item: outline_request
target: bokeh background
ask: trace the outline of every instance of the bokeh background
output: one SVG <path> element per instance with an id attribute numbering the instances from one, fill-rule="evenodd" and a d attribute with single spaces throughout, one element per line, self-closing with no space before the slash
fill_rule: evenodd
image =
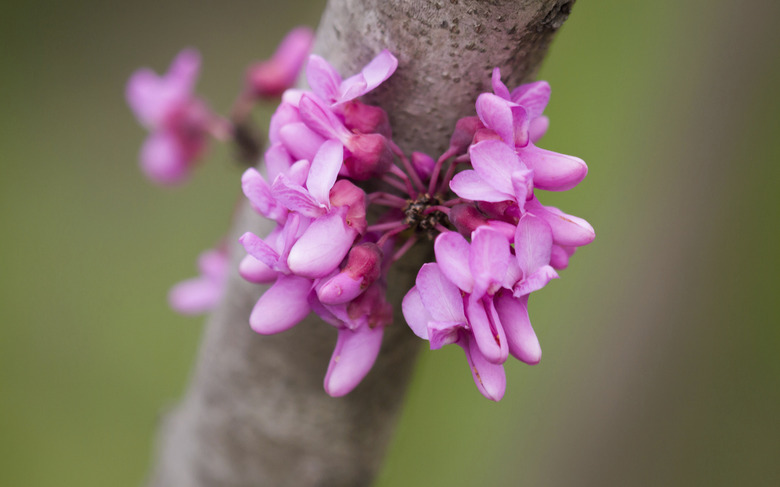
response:
<path id="1" fill-rule="evenodd" d="M 401 421 L 377 486 L 558 485 L 780 485 L 780 357 L 778 251 L 780 208 L 780 64 L 780 4 L 774 0 L 580 1 L 558 36 L 540 75 L 552 83 L 551 129 L 542 146 L 582 157 L 590 164 L 590 176 L 573 192 L 549 195 L 544 201 L 588 219 L 597 230 L 597 241 L 577 254 L 569 270 L 532 300 L 531 315 L 545 352 L 540 366 L 508 362 L 508 394 L 499 405 L 484 400 L 475 389 L 459 348 L 422 353 Z M 137 168 L 137 152 L 144 135 L 123 102 L 124 82 L 136 67 L 148 65 L 162 71 L 183 46 L 197 46 L 205 57 L 199 91 L 224 113 L 236 95 L 247 62 L 268 56 L 287 29 L 301 23 L 315 26 L 324 3 L 295 1 L 161 2 L 46 1 L 3 2 L 0 12 L 0 486 L 133 486 L 142 484 L 150 464 L 157 420 L 184 390 L 205 320 L 177 316 L 166 307 L 168 286 L 195 273 L 195 258 L 225 233 L 238 193 L 240 171 L 227 148 L 216 147 L 188 186 L 165 191 L 146 183 Z"/>

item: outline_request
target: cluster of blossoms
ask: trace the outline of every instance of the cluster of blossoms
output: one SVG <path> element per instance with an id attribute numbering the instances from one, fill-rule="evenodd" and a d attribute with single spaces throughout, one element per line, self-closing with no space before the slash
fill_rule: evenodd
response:
<path id="1" fill-rule="evenodd" d="M 289 35 L 273 59 L 250 70 L 250 95 L 281 94 L 281 103 L 271 119 L 265 161 L 265 174 L 251 167 L 242 176 L 242 189 L 254 210 L 278 225 L 264 238 L 247 231 L 239 240 L 247 252 L 238 269 L 243 279 L 270 285 L 252 310 L 248 324 L 260 334 L 275 334 L 293 327 L 312 312 L 337 329 L 338 340 L 325 377 L 325 391 L 334 397 L 348 393 L 366 376 L 378 355 L 385 327 L 393 322 L 393 308 L 385 299 L 388 271 L 414 244 L 433 240 L 436 262 L 424 264 L 402 303 L 403 314 L 412 331 L 436 349 L 455 343 L 463 349 L 479 392 L 491 400 L 501 400 L 505 389 L 504 363 L 510 355 L 531 365 L 539 362 L 542 353 L 527 313 L 528 296 L 558 276 L 577 247 L 590 243 L 596 235 L 588 222 L 538 202 L 535 190 L 562 191 L 573 188 L 587 175 L 587 165 L 578 158 L 541 149 L 535 145 L 548 128 L 548 119 L 542 114 L 551 94 L 547 82 L 535 82 L 510 90 L 502 83 L 498 67 L 492 74 L 493 93 L 483 93 L 476 100 L 476 115 L 458 120 L 447 150 L 436 158 L 420 152 L 406 153 L 394 143 L 387 114 L 380 108 L 359 100 L 394 74 L 398 60 L 388 51 L 381 52 L 356 75 L 345 79 L 321 57 L 310 55 L 305 72 L 310 90 L 287 89 L 303 63 L 309 46 L 300 32 Z M 171 295 L 173 305 L 183 311 L 199 311 L 215 304 L 227 274 L 225 253 L 213 252 L 201 258 L 203 277 L 177 285 Z M 196 104 L 189 91 L 185 95 L 160 97 L 190 106 Z M 142 119 L 133 84 L 132 79 L 128 98 Z M 164 81 L 180 79 L 176 61 Z M 154 134 L 179 129 L 153 124 Z M 378 190 L 367 193 L 359 184 L 368 181 Z M 222 266 L 214 264 L 221 256 Z"/>

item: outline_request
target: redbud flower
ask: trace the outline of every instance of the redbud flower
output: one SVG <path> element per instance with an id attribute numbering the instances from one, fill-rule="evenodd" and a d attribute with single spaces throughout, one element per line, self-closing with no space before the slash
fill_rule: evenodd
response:
<path id="1" fill-rule="evenodd" d="M 294 84 L 310 50 L 313 40 L 313 32 L 307 27 L 297 27 L 287 34 L 278 47 L 276 51 L 270 59 L 253 65 L 248 71 L 247 76 L 248 89 L 256 96 L 262 98 L 271 98 L 279 96 Z"/>
<path id="2" fill-rule="evenodd" d="M 200 314 L 211 310 L 218 304 L 222 297 L 227 279 L 229 262 L 226 247 L 222 246 L 216 249 L 209 250 L 201 254 L 198 260 L 198 266 L 201 276 L 181 282 L 171 289 L 169 295 L 169 304 L 176 311 L 182 314 Z"/>
<path id="3" fill-rule="evenodd" d="M 142 147 L 140 159 L 142 169 L 152 181 L 162 184 L 173 184 L 181 182 L 189 176 L 190 169 L 205 147 L 207 134 L 211 125 L 215 122 L 216 118 L 200 99 L 194 96 L 193 92 L 200 66 L 200 58 L 197 51 L 189 49 L 180 53 L 173 61 L 167 74 L 159 76 L 149 69 L 142 69 L 133 74 L 127 84 L 126 93 L 127 101 L 141 123 L 152 132 Z"/>

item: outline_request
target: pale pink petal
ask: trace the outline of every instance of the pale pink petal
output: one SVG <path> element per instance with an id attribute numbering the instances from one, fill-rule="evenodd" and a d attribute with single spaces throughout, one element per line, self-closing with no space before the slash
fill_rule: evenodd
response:
<path id="1" fill-rule="evenodd" d="M 541 267 L 549 264 L 552 245 L 552 232 L 548 223 L 541 218 L 527 212 L 518 223 L 515 235 L 515 254 L 519 265 L 525 276 L 533 273 Z"/>
<path id="2" fill-rule="evenodd" d="M 463 236 L 455 232 L 446 232 L 441 234 L 436 238 L 434 246 L 435 254 L 439 269 L 448 279 L 462 290 L 468 293 L 472 292 L 474 281 L 469 265 L 469 256 L 470 248 L 469 244 Z"/>
<path id="3" fill-rule="evenodd" d="M 190 173 L 190 166 L 189 162 L 183 153 L 182 149 L 175 136 L 165 132 L 153 132 L 146 140 L 141 149 L 140 161 L 142 169 L 148 178 L 154 182 L 165 185 L 178 184 L 187 179 Z"/>
<path id="4" fill-rule="evenodd" d="M 550 264 L 553 268 L 561 270 L 568 267 L 569 260 L 576 250 L 576 247 L 563 246 L 557 245 L 553 245 L 551 255 Z"/>
<path id="5" fill-rule="evenodd" d="M 308 173 L 310 169 L 310 164 L 308 159 L 301 159 L 292 164 L 287 172 L 284 176 L 288 179 L 288 183 L 303 187 L 308 176 Z"/>
<path id="6" fill-rule="evenodd" d="M 297 101 L 295 105 L 294 104 L 283 101 L 277 108 L 271 118 L 269 124 L 269 141 L 273 144 L 281 142 L 280 132 L 283 127 L 289 124 L 303 122 L 301 118 L 297 106 Z"/>
<path id="7" fill-rule="evenodd" d="M 391 76 L 396 70 L 398 63 L 397 59 L 387 50 L 384 50 L 365 66 L 361 72 L 343 81 L 340 87 L 340 95 L 338 99 L 338 103 L 343 103 L 363 95 L 374 89 Z"/>
<path id="8" fill-rule="evenodd" d="M 500 293 L 495 300 L 495 304 L 506 334 L 510 354 L 517 359 L 529 364 L 538 364 L 541 358 L 541 350 L 539 342 L 531 325 L 527 309 L 528 294 L 519 298 L 515 298 L 510 294 Z"/>
<path id="9" fill-rule="evenodd" d="M 501 80 L 500 69 L 497 67 L 495 67 L 492 73 L 492 87 L 495 94 L 501 98 L 506 100 L 510 100 L 510 94 L 508 89 L 505 84 Z"/>
<path id="10" fill-rule="evenodd" d="M 274 268 L 278 264 L 279 258 L 279 254 L 261 238 L 251 232 L 245 232 L 239 239 L 239 241 L 249 255 L 260 261 L 270 268 Z"/>
<path id="11" fill-rule="evenodd" d="M 348 252 L 357 234 L 355 230 L 347 225 L 344 220 L 345 211 L 333 211 L 314 220 L 304 233 L 292 247 L 287 260 L 290 270 L 297 275 L 314 278 L 323 277 L 337 268 Z"/>
<path id="12" fill-rule="evenodd" d="M 325 207 L 330 207 L 329 196 L 330 191 L 336 180 L 343 161 L 343 147 L 338 141 L 327 140 L 320 148 L 313 160 L 307 178 L 306 187 L 313 198 L 321 205 Z"/>
<path id="13" fill-rule="evenodd" d="M 185 49 L 178 54 L 172 62 L 166 77 L 166 81 L 171 84 L 173 90 L 179 93 L 186 93 L 188 96 L 194 89 L 200 69 L 201 61 L 200 55 L 198 51 L 194 49 Z"/>
<path id="14" fill-rule="evenodd" d="M 282 332 L 294 326 L 309 314 L 310 310 L 308 302 L 308 296 L 312 287 L 312 281 L 301 277 L 289 275 L 280 275 L 276 282 L 262 295 L 254 307 L 250 315 L 249 322 L 251 327 L 255 332 L 266 335 Z"/>
<path id="15" fill-rule="evenodd" d="M 452 344 L 457 342 L 459 335 L 459 330 L 464 329 L 464 323 L 460 322 L 452 322 L 430 321 L 428 323 L 428 333 L 431 350 L 439 349 L 446 345 Z"/>
<path id="16" fill-rule="evenodd" d="M 565 191 L 573 188 L 582 181 L 587 174 L 588 168 L 584 161 L 576 157 L 565 155 L 539 148 L 530 144 L 520 152 L 520 158 L 525 165 L 534 172 L 534 185 L 541 189 L 553 191 Z"/>
<path id="17" fill-rule="evenodd" d="M 475 284 L 473 292 L 480 296 L 486 292 L 492 292 L 491 289 L 494 285 L 503 283 L 510 258 L 510 249 L 509 242 L 501 233 L 486 226 L 476 228 L 472 235 L 472 241 L 469 254 L 469 268 Z"/>
<path id="18" fill-rule="evenodd" d="M 289 170 L 294 161 L 292 157 L 281 142 L 272 144 L 265 153 L 264 159 L 268 180 L 273 181 L 277 175 L 285 173 Z"/>
<path id="19" fill-rule="evenodd" d="M 430 313 L 434 320 L 448 322 L 466 322 L 461 292 L 456 285 L 447 279 L 436 263 L 427 263 L 422 266 L 416 278 L 416 286 L 426 310 Z"/>
<path id="20" fill-rule="evenodd" d="M 545 81 L 539 81 L 522 85 L 513 90 L 511 94 L 511 100 L 516 103 L 524 107 L 528 112 L 529 117 L 532 119 L 541 116 L 549 101 L 551 90 L 549 84 Z"/>
<path id="21" fill-rule="evenodd" d="M 342 79 L 338 72 L 322 57 L 315 55 L 310 55 L 306 70 L 307 82 L 314 93 L 323 99 L 333 103 L 339 97 L 339 87 L 342 83 Z"/>
<path id="22" fill-rule="evenodd" d="M 179 313 L 187 315 L 197 315 L 212 310 L 219 302 L 223 293 L 223 287 L 221 283 L 217 283 L 210 279 L 203 277 L 199 277 L 178 283 L 170 290 L 168 297 L 169 303 L 172 309 Z"/>
<path id="23" fill-rule="evenodd" d="M 249 73 L 250 82 L 257 95 L 269 97 L 278 96 L 294 83 L 306 59 L 313 40 L 313 32 L 307 27 L 299 27 L 294 29 L 286 35 L 271 58 L 252 67 Z"/>
<path id="24" fill-rule="evenodd" d="M 515 198 L 522 210 L 525 204 L 525 201 L 533 195 L 533 171 L 526 169 L 521 169 L 512 173 L 511 180 Z"/>
<path id="25" fill-rule="evenodd" d="M 312 160 L 318 150 L 326 139 L 321 136 L 312 130 L 304 123 L 291 123 L 283 126 L 279 131 L 279 138 L 288 152 L 297 160 L 304 159 L 309 161 Z"/>
<path id="26" fill-rule="evenodd" d="M 414 333 L 419 337 L 427 340 L 429 338 L 428 331 L 428 323 L 433 319 L 424 306 L 419 291 L 415 285 L 406 294 L 402 302 L 402 312 L 407 323 Z"/>
<path id="27" fill-rule="evenodd" d="M 283 221 L 287 213 L 287 209 L 283 207 L 272 194 L 271 188 L 261 174 L 255 168 L 250 168 L 242 175 L 242 189 L 244 194 L 248 198 L 253 209 L 268 218 L 278 221 Z"/>
<path id="28" fill-rule="evenodd" d="M 309 95 L 303 95 L 299 104 L 299 113 L 303 121 L 309 128 L 323 137 L 331 139 L 339 140 L 344 144 L 351 134 L 346 128 L 341 121 L 329 108 L 324 106 L 315 98 Z"/>
<path id="29" fill-rule="evenodd" d="M 546 116 L 540 116 L 535 118 L 530 121 L 529 130 L 529 136 L 531 143 L 535 143 L 543 137 L 547 131 L 549 127 L 549 118 Z"/>
<path id="30" fill-rule="evenodd" d="M 249 282 L 260 284 L 273 282 L 277 278 L 279 273 L 261 261 L 250 255 L 245 255 L 239 264 L 238 272 L 240 276 Z"/>
<path id="31" fill-rule="evenodd" d="M 474 340 L 465 335 L 458 343 L 463 349 L 476 386 L 482 395 L 491 400 L 498 401 L 502 399 L 504 395 L 506 386 L 506 378 L 503 365 L 498 365 L 487 361 L 481 353 Z"/>
<path id="32" fill-rule="evenodd" d="M 293 183 L 283 174 L 279 174 L 270 189 L 274 199 L 291 211 L 293 211 L 305 216 L 314 218 L 322 215 L 328 210 L 321 206 L 304 187 Z"/>
<path id="33" fill-rule="evenodd" d="M 502 192 L 496 189 L 479 176 L 475 170 L 464 170 L 454 176 L 448 185 L 456 194 L 462 198 L 474 201 L 478 201 L 497 202 L 514 199 L 513 194 Z"/>
<path id="34" fill-rule="evenodd" d="M 477 98 L 476 105 L 477 114 L 484 125 L 498 134 L 506 144 L 514 145 L 515 133 L 514 121 L 515 119 L 510 102 L 500 97 L 490 93 L 483 93 Z"/>
<path id="35" fill-rule="evenodd" d="M 381 345 L 384 327 L 371 328 L 364 326 L 354 331 L 347 328 L 339 329 L 337 343 L 330 361 L 324 381 L 325 392 L 334 397 L 343 396 L 351 391 L 358 385 L 371 369 L 378 355 Z"/>
<path id="36" fill-rule="evenodd" d="M 322 284 L 317 290 L 317 295 L 320 301 L 326 304 L 334 305 L 347 303 L 351 301 L 363 292 L 367 286 L 362 285 L 364 281 L 363 277 L 355 278 L 344 272 L 340 272 Z"/>
<path id="37" fill-rule="evenodd" d="M 544 265 L 531 274 L 524 277 L 514 288 L 514 296 L 518 297 L 532 293 L 545 287 L 551 280 L 559 277 L 554 268 L 549 265 Z"/>

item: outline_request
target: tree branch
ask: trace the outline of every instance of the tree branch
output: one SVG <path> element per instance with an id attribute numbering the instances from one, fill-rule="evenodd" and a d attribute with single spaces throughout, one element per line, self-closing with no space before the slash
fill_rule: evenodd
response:
<path id="1" fill-rule="evenodd" d="M 405 393 L 419 343 L 403 321 L 399 303 L 432 251 L 422 248 L 407 253 L 390 274 L 388 296 L 395 309 L 395 322 L 388 327 L 377 363 L 361 384 L 345 398 L 334 399 L 325 394 L 322 383 L 337 333 L 313 315 L 289 331 L 273 336 L 257 336 L 248 326 L 248 314 L 265 288 L 245 282 L 233 271 L 224 300 L 209 320 L 193 380 L 182 403 L 168 415 L 162 429 L 157 461 L 150 484 L 154 487 L 259 486 L 345 486 L 370 485 L 379 467 Z M 474 102 L 479 92 L 490 91 L 491 68 L 500 66 L 505 80 L 511 87 L 530 77 L 538 66 L 555 31 L 567 17 L 573 0 L 450 0 L 428 1 L 396 0 L 330 0 L 319 27 L 315 49 L 345 75 L 353 74 L 382 49 L 387 48 L 399 58 L 398 71 L 368 99 L 388 111 L 396 142 L 406 151 L 419 150 L 437 156 L 445 149 L 457 118 L 474 113 Z M 229 237 L 234 243 L 245 230 L 264 235 L 273 227 L 244 205 Z M 231 246 L 233 270 L 244 252 L 238 243 Z"/>

